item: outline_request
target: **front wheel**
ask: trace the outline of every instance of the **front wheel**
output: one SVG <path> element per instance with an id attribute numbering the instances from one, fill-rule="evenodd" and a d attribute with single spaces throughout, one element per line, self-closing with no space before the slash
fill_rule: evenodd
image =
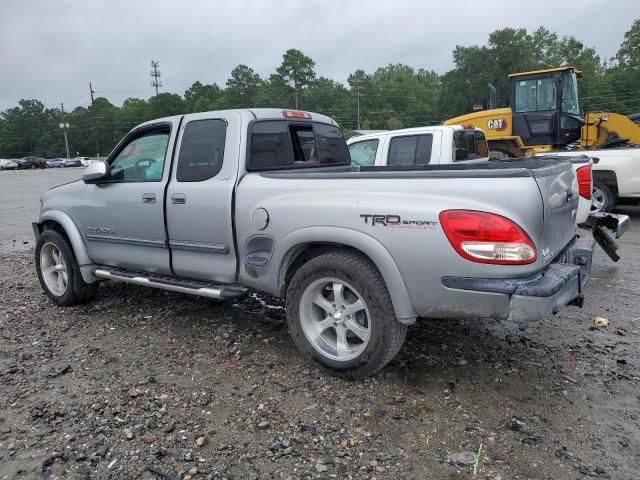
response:
<path id="1" fill-rule="evenodd" d="M 39 237 L 36 245 L 35 254 L 36 267 L 39 280 L 46 295 L 57 305 L 65 306 L 84 303 L 90 300 L 96 295 L 98 287 L 97 283 L 87 284 L 82 278 L 79 266 L 68 242 L 61 234 L 54 230 L 45 230 Z"/>
<path id="2" fill-rule="evenodd" d="M 353 378 L 368 376 L 381 369 L 396 356 L 406 337 L 407 326 L 398 322 L 395 316 L 392 303 L 383 279 L 374 265 L 362 255 L 337 251 L 320 255 L 308 261 L 293 275 L 287 291 L 287 319 L 295 343 L 302 352 L 324 366 L 345 376 Z"/>
<path id="3" fill-rule="evenodd" d="M 593 183 L 591 212 L 610 212 L 615 205 L 616 199 L 610 188 L 604 183 L 595 180 Z"/>

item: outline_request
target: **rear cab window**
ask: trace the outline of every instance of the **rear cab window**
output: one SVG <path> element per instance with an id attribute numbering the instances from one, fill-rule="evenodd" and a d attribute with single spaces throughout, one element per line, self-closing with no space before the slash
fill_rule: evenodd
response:
<path id="1" fill-rule="evenodd" d="M 251 171 L 302 168 L 309 168 L 323 166 L 343 166 L 351 164 L 349 153 L 344 137 L 338 126 L 313 122 L 300 122 L 284 120 L 259 120 L 252 124 L 250 134 L 250 150 L 246 168 Z"/>
<path id="2" fill-rule="evenodd" d="M 455 130 L 453 136 L 453 161 L 459 161 L 479 159 L 488 157 L 488 145 L 484 133 L 475 129 L 465 128 L 466 129 Z"/>
<path id="3" fill-rule="evenodd" d="M 404 135 L 391 138 L 389 145 L 387 165 L 421 165 L 430 163 L 433 138 L 433 134 L 420 134 L 418 135 Z"/>

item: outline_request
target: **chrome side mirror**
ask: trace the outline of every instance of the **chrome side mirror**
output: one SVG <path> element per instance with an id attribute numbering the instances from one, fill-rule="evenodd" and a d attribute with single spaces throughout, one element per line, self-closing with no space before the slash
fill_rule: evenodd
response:
<path id="1" fill-rule="evenodd" d="M 106 179 L 109 175 L 109 165 L 102 161 L 97 161 L 88 166 L 83 173 L 82 178 L 85 183 L 96 183 L 100 180 Z"/>

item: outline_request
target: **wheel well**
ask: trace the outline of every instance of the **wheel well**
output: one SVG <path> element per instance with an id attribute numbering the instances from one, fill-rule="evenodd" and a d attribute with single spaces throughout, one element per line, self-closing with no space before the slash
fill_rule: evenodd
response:
<path id="1" fill-rule="evenodd" d="M 365 253 L 358 249 L 342 244 L 326 242 L 313 242 L 293 247 L 284 257 L 280 275 L 280 287 L 279 292 L 281 297 L 285 296 L 288 285 L 295 272 L 303 265 L 312 259 L 318 256 L 331 251 L 350 251 L 366 258 L 375 266 L 375 264 Z"/>
<path id="2" fill-rule="evenodd" d="M 75 252 L 73 248 L 69 237 L 62 225 L 55 221 L 51 220 L 45 220 L 40 226 L 40 231 L 41 233 L 47 230 L 53 230 L 63 236 L 69 245 L 75 257 Z"/>
<path id="3" fill-rule="evenodd" d="M 601 170 L 593 170 L 593 180 L 604 183 L 611 191 L 614 195 L 618 196 L 617 178 L 615 172 L 611 171 Z"/>

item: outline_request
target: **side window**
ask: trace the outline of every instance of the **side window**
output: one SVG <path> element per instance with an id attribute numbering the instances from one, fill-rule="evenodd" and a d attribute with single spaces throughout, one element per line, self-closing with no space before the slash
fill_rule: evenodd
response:
<path id="1" fill-rule="evenodd" d="M 408 165 L 427 164 L 430 162 L 432 142 L 433 138 L 431 134 L 421 135 L 403 136 L 392 138 L 390 143 L 388 155 L 388 165 Z"/>
<path id="2" fill-rule="evenodd" d="M 376 155 L 379 143 L 379 139 L 372 139 L 370 140 L 365 140 L 348 145 L 351 161 L 361 166 L 374 166 Z"/>
<path id="3" fill-rule="evenodd" d="M 213 119 L 209 120 L 197 120 L 189 122 L 184 129 L 178 158 L 176 179 L 180 182 L 195 182 L 207 180 L 218 174 L 222 168 L 226 134 L 226 124 L 223 120 Z"/>
<path id="4" fill-rule="evenodd" d="M 110 177 L 112 181 L 133 182 L 157 182 L 162 180 L 166 152 L 169 140 L 170 133 L 168 129 L 150 131 L 135 137 L 126 145 L 110 163 Z"/>

